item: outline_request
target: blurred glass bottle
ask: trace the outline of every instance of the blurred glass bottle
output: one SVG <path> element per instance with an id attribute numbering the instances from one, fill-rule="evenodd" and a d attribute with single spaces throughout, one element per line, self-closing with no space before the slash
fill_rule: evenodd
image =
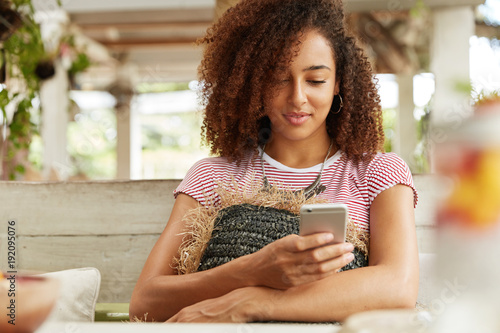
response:
<path id="1" fill-rule="evenodd" d="M 464 120 L 457 129 L 447 131 L 447 140 L 435 148 L 436 169 L 450 184 L 449 193 L 437 211 L 437 256 L 438 280 L 447 282 L 438 285 L 453 288 L 455 298 L 448 297 L 444 310 L 437 317 L 433 332 L 500 332 L 500 243 L 500 98 L 497 94 L 479 99 L 474 108 L 474 116 Z M 436 293 L 444 295 L 446 291 L 437 289 Z"/>

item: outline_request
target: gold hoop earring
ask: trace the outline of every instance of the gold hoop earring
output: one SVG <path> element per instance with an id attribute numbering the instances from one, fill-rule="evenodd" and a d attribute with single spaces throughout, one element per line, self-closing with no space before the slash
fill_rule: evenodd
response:
<path id="1" fill-rule="evenodd" d="M 341 112 L 343 106 L 343 102 L 342 98 L 340 94 L 337 94 L 339 95 L 335 95 L 338 96 L 340 99 L 340 104 L 339 108 L 336 112 L 332 112 L 332 114 L 336 114 L 340 113 L 340 110 Z"/>

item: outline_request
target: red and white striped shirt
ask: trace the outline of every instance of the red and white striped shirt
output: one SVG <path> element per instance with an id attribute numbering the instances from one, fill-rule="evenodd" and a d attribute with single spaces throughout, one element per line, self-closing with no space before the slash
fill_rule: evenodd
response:
<path id="1" fill-rule="evenodd" d="M 321 180 L 326 189 L 320 196 L 330 202 L 343 203 L 347 204 L 350 218 L 360 227 L 366 231 L 370 229 L 369 216 L 370 206 L 377 195 L 383 191 L 397 184 L 407 185 L 413 189 L 414 195 L 414 207 L 417 203 L 417 193 L 414 187 L 411 173 L 408 166 L 400 157 L 393 153 L 379 153 L 369 162 L 354 163 L 346 158 L 341 152 L 338 152 L 326 161 Z M 219 203 L 214 189 L 220 184 L 231 184 L 235 181 L 242 190 L 262 179 L 262 170 L 260 156 L 256 154 L 249 154 L 241 161 L 239 167 L 236 162 L 228 163 L 227 158 L 219 157 L 205 158 L 194 164 L 188 172 L 186 176 L 174 192 L 175 197 L 180 193 L 184 193 L 194 198 L 203 205 L 208 205 L 207 197 L 215 195 L 215 204 Z M 302 189 L 310 185 L 316 178 L 321 168 L 321 164 L 316 165 L 309 168 L 297 169 L 285 166 L 264 153 L 263 156 L 265 172 L 270 183 L 282 188 L 293 190 Z"/>

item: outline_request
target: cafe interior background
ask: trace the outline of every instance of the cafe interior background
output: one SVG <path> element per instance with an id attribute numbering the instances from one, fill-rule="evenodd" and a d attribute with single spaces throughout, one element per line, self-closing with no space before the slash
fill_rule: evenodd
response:
<path id="1" fill-rule="evenodd" d="M 221 12 L 237 1 L 233 0 L 213 0 L 77 1 L 33 0 L 32 18 L 42 36 L 31 44 L 30 60 L 13 56 L 16 47 L 15 38 L 27 31 L 11 26 L 1 38 L 15 37 L 3 42 L 3 77 L 1 101 L 2 179 L 35 181 L 48 180 L 175 179 L 180 179 L 195 161 L 209 154 L 200 141 L 200 109 L 197 102 L 197 70 L 202 50 L 194 44 Z M 461 122 L 468 117 L 467 104 L 481 92 L 491 93 L 500 88 L 500 45 L 498 41 L 500 16 L 500 1 L 370 1 L 352 0 L 345 2 L 351 28 L 359 36 L 376 72 L 383 108 L 387 151 L 394 151 L 404 158 L 414 173 L 426 173 L 434 170 L 431 156 L 432 144 L 439 140 L 432 132 L 432 125 Z M 30 70 L 19 71 L 17 66 L 28 60 Z M 25 4 L 31 1 L 13 1 Z"/>
<path id="2" fill-rule="evenodd" d="M 0 187 L 1 217 L 7 220 L 19 218 L 20 261 L 26 268 L 48 271 L 90 265 L 101 270 L 102 282 L 98 301 L 127 303 L 138 274 L 152 245 L 164 226 L 171 203 L 166 203 L 165 187 L 175 183 L 152 182 L 120 185 L 122 181 L 181 180 L 190 166 L 209 152 L 200 142 L 201 111 L 197 98 L 197 68 L 203 51 L 195 43 L 220 14 L 238 0 L 85 0 L 0 0 Z M 429 298 L 434 310 L 462 292 L 458 287 L 468 280 L 472 289 L 480 291 L 481 301 L 471 300 L 466 315 L 484 313 L 488 319 L 499 317 L 481 309 L 478 304 L 500 310 L 500 269 L 491 263 L 500 253 L 500 180 L 498 171 L 500 167 L 500 105 L 500 0 L 344 0 L 348 23 L 373 65 L 382 103 L 387 151 L 396 152 L 406 161 L 417 180 L 420 196 L 416 212 L 416 227 L 420 253 L 436 252 L 438 267 L 449 268 L 444 274 L 447 284 Z M 435 214 L 435 197 L 448 188 L 449 199 L 439 213 Z M 451 219 L 459 231 L 444 233 L 446 219 Z M 451 176 L 456 182 L 439 183 L 439 173 Z M 439 244 L 433 244 L 435 231 L 442 236 Z M 0 239 L 4 242 L 6 229 L 0 231 Z M 107 184 L 105 189 L 97 190 L 96 184 Z M 7 255 L 1 247 L 2 264 Z M 45 184 L 31 187 L 24 182 Z"/>

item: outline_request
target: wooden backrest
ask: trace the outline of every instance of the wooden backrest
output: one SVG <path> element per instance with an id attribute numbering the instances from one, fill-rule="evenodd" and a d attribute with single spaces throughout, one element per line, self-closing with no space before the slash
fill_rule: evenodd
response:
<path id="1" fill-rule="evenodd" d="M 39 183 L 21 182 L 0 182 L 0 226 L 0 269 L 7 270 L 7 221 L 15 221 L 17 269 L 24 269 L 44 271 L 54 271 L 79 267 L 95 267 L 100 270 L 102 278 L 99 302 L 128 302 L 137 279 L 149 253 L 166 224 L 174 201 L 172 193 L 181 180 L 140 180 L 136 181 L 58 182 Z M 433 215 L 435 204 L 434 185 L 433 176 L 416 175 L 414 179 L 419 193 L 419 204 L 416 210 L 416 223 L 420 252 L 433 252 Z"/>

